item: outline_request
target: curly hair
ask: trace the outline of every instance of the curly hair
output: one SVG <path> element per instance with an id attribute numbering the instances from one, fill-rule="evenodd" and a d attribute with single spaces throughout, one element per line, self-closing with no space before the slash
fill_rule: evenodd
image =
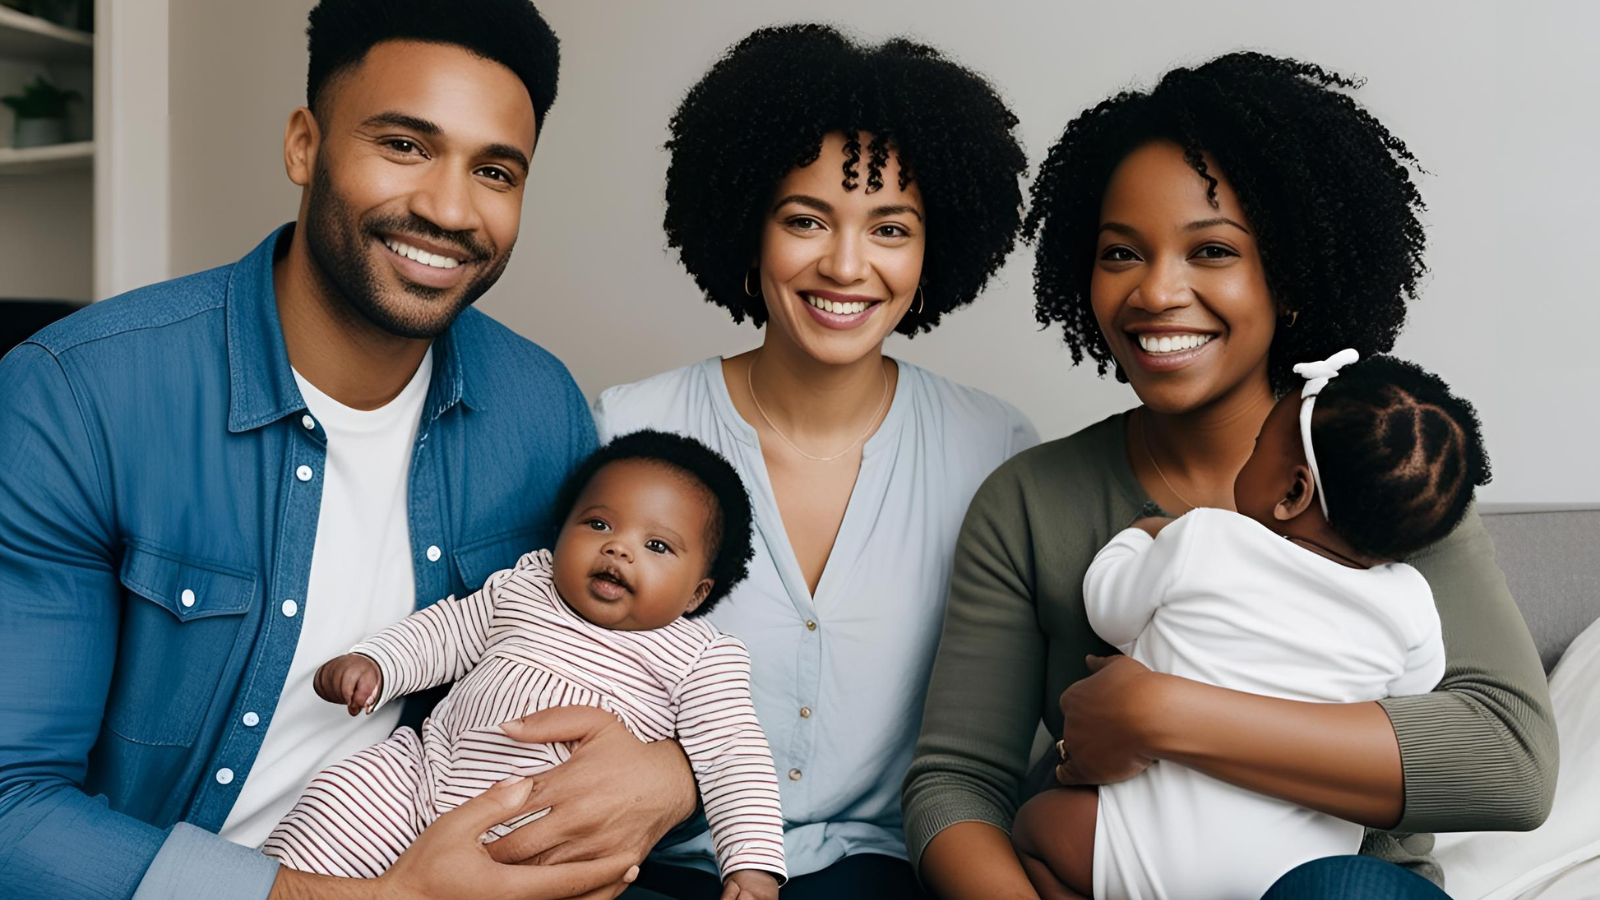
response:
<path id="1" fill-rule="evenodd" d="M 570 515 L 584 489 L 605 466 L 627 460 L 639 460 L 659 465 L 697 484 L 705 493 L 712 508 L 705 537 L 709 548 L 707 575 L 714 583 L 705 600 L 688 617 L 704 616 L 748 574 L 748 565 L 754 556 L 752 506 L 746 489 L 736 470 L 726 459 L 698 440 L 681 435 L 647 429 L 617 437 L 590 455 L 569 474 L 559 491 L 552 515 L 554 530 L 559 531 L 566 517 Z"/>
<path id="2" fill-rule="evenodd" d="M 671 119 L 664 225 L 668 241 L 709 301 L 728 309 L 736 323 L 748 317 L 759 327 L 768 318 L 763 300 L 745 295 L 744 279 L 758 252 L 762 228 L 778 184 L 792 170 L 817 161 L 825 134 L 842 132 L 849 141 L 841 172 L 843 187 L 874 192 L 882 187 L 882 172 L 891 152 L 899 156 L 901 189 L 914 180 L 921 190 L 928 225 L 920 313 L 904 317 L 896 330 L 910 336 L 933 328 L 944 314 L 972 301 L 1013 248 L 1022 213 L 1020 181 L 1028 162 L 1013 132 L 1018 121 L 986 79 L 941 55 L 930 46 L 899 38 L 867 47 L 824 25 L 804 24 L 759 29 L 734 45 L 687 94 Z M 863 148 L 861 133 L 873 135 Z"/>
<path id="3" fill-rule="evenodd" d="M 1072 119 L 1050 150 L 1031 189 L 1031 205 L 1023 233 L 1036 244 L 1035 280 L 1036 318 L 1043 325 L 1060 322 L 1075 365 L 1093 357 L 1101 376 L 1116 363 L 1089 305 L 1103 192 L 1116 168 L 1135 148 L 1162 139 L 1178 144 L 1215 205 L 1216 178 L 1205 161 L 1208 155 L 1229 181 L 1255 233 L 1269 290 L 1281 314 L 1294 318 L 1277 329 L 1269 353 L 1268 375 L 1280 395 L 1296 382 L 1291 366 L 1352 346 L 1366 356 L 1392 349 L 1424 271 L 1425 234 L 1418 215 L 1426 208 L 1409 172 L 1421 168 L 1404 143 L 1342 90 L 1363 83 L 1303 62 L 1248 51 L 1221 56 L 1197 67 L 1172 69 L 1151 91 L 1122 91 Z"/>
<path id="4" fill-rule="evenodd" d="M 373 46 L 384 41 L 401 40 L 457 45 L 478 56 L 505 65 L 525 84 L 534 108 L 537 126 L 542 132 L 544 119 L 557 94 L 560 42 L 530 0 L 453 0 L 446 8 L 433 0 L 322 0 L 308 13 L 308 49 L 307 105 L 316 115 L 320 110 L 326 85 L 345 69 L 359 64 Z"/>
<path id="5" fill-rule="evenodd" d="M 1312 413 L 1312 441 L 1316 447 L 1329 449 L 1316 455 L 1331 528 L 1359 550 L 1385 559 L 1401 559 L 1448 536 L 1465 516 L 1476 487 L 1490 483 L 1491 473 L 1478 418 L 1471 403 L 1452 394 L 1444 380 L 1412 363 L 1378 355 L 1348 366 L 1319 393 Z"/>

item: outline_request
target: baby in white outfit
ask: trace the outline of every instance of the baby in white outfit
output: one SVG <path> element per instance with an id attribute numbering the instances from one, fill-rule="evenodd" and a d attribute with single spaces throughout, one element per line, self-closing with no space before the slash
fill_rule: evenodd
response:
<path id="1" fill-rule="evenodd" d="M 1420 572 L 1398 560 L 1446 536 L 1459 522 L 1488 471 L 1474 411 L 1435 377 L 1408 363 L 1379 356 L 1355 364 L 1350 349 L 1324 362 L 1295 367 L 1309 382 L 1276 404 L 1233 488 L 1238 511 L 1199 508 L 1178 519 L 1144 518 L 1114 537 L 1097 555 L 1084 578 L 1087 619 L 1101 637 L 1152 670 L 1258 695 L 1311 702 L 1352 703 L 1430 691 L 1444 674 L 1445 654 L 1431 591 Z M 1038 795 L 1019 812 L 1013 837 L 1024 866 L 1043 900 L 1089 897 L 1099 900 L 1230 900 L 1259 897 L 1285 872 L 1314 858 L 1357 853 L 1365 830 L 1360 825 L 1242 789 L 1169 761 L 1158 761 L 1130 780 L 1094 788 L 1063 788 Z M 1092 834 L 1092 854 L 1081 844 Z"/>

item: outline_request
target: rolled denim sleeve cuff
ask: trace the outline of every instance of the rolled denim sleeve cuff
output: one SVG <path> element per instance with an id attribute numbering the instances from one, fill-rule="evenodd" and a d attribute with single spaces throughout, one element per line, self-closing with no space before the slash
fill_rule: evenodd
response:
<path id="1" fill-rule="evenodd" d="M 256 850 L 226 840 L 215 834 L 186 823 L 179 823 L 170 832 L 136 890 L 132 900 L 189 900 L 203 896 L 211 900 L 264 900 L 270 895 L 280 864 Z"/>

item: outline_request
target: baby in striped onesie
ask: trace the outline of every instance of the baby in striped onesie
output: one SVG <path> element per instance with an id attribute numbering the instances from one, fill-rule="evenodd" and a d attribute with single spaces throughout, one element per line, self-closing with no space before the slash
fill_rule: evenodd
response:
<path id="1" fill-rule="evenodd" d="M 566 512 L 555 548 L 525 554 L 513 568 L 496 573 L 471 597 L 442 600 L 366 640 L 320 668 L 314 681 L 319 696 L 358 712 L 443 683 L 456 682 L 418 732 L 409 728 L 320 772 L 261 849 L 297 870 L 366 879 L 382 874 L 432 821 L 509 776 L 538 774 L 568 759 L 564 744 L 522 744 L 509 738 L 498 725 L 548 707 L 584 705 L 606 709 L 643 742 L 677 738 L 695 773 L 729 899 L 772 900 L 786 875 L 778 786 L 771 754 L 750 700 L 750 659 L 743 643 L 698 619 L 744 577 L 752 554 L 750 502 L 738 475 L 726 461 L 695 440 L 648 430 L 619 438 L 593 454 L 567 481 L 558 508 Z M 485 839 L 499 838 L 545 812 L 540 810 L 493 828 Z"/>

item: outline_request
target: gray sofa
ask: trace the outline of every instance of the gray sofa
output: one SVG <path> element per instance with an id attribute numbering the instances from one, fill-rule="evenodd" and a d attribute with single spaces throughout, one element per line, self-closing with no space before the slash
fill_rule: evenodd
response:
<path id="1" fill-rule="evenodd" d="M 1570 642 L 1600 615 L 1600 503 L 1594 504 L 1548 505 L 1482 504 L 1479 511 L 1494 543 L 1496 559 L 1530 629 L 1547 673 L 1552 669 Z"/>

